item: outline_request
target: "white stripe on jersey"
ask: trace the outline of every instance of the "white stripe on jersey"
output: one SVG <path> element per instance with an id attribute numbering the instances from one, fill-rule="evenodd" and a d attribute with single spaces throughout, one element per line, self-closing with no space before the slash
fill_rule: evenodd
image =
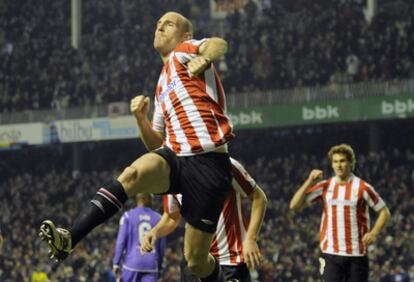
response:
<path id="1" fill-rule="evenodd" d="M 213 67 L 209 67 L 204 73 L 206 87 L 206 91 L 209 96 L 215 101 L 218 102 L 219 100 L 217 94 L 218 94 L 215 80 L 215 76 L 213 71 Z"/>
<path id="2" fill-rule="evenodd" d="M 344 204 L 336 204 L 336 209 L 337 213 L 336 215 L 337 223 L 336 221 L 337 227 L 337 234 L 338 238 L 343 238 L 343 240 L 338 240 L 339 251 L 340 250 L 345 250 L 346 252 L 345 231 L 345 211 Z M 344 185 L 339 185 L 338 190 L 338 199 L 340 199 L 340 201 L 338 201 L 338 203 L 343 201 L 345 198 L 346 186 Z M 331 204 L 334 204 L 333 200 Z"/>
<path id="3" fill-rule="evenodd" d="M 333 249 L 333 226 L 332 217 L 330 216 L 328 216 L 332 214 L 332 206 L 328 204 L 327 205 L 327 209 L 328 221 L 327 231 L 328 249 Z M 326 204 L 327 202 L 328 203 L 331 198 L 332 200 L 333 195 L 333 191 L 335 186 L 335 181 L 332 180 L 329 185 L 328 190 L 326 194 Z"/>
<path id="4" fill-rule="evenodd" d="M 174 52 L 174 53 L 179 61 L 179 62 L 183 64 L 187 62 L 196 57 L 196 56 L 197 55 L 188 53 L 182 52 Z"/>
<path id="5" fill-rule="evenodd" d="M 350 210 L 351 226 L 351 231 L 352 253 L 358 253 L 359 247 L 358 221 L 352 220 L 357 218 L 357 209 L 355 208 L 351 208 Z M 352 184 L 351 189 L 351 200 L 358 201 L 358 193 L 360 185 L 361 180 L 359 178 L 355 178 Z"/>
<path id="6" fill-rule="evenodd" d="M 238 218 L 241 232 L 241 236 L 242 242 L 238 242 L 238 244 L 242 244 L 246 238 L 247 232 L 243 219 L 245 218 L 244 214 L 242 212 L 243 210 L 242 205 L 242 201 L 240 195 L 241 194 L 236 194 L 237 196 L 237 206 Z M 241 253 L 240 255 L 237 251 L 237 262 L 240 263 L 241 261 Z"/>
<path id="7" fill-rule="evenodd" d="M 216 239 L 217 241 L 217 245 L 219 256 L 219 260 L 220 264 L 229 263 L 229 260 L 224 258 L 229 258 L 229 250 L 227 240 L 227 236 L 225 227 L 225 223 L 223 213 L 221 213 L 219 219 L 215 234 Z"/>
<path id="8" fill-rule="evenodd" d="M 220 135 L 220 139 L 223 141 L 225 141 L 224 138 L 224 134 L 220 126 L 217 118 L 214 112 L 213 111 L 212 109 L 211 112 L 214 117 L 217 128 Z"/>

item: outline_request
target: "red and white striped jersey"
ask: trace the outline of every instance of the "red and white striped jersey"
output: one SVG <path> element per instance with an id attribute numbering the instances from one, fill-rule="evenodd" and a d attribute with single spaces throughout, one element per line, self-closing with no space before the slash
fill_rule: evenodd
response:
<path id="1" fill-rule="evenodd" d="M 191 40 L 181 43 L 170 53 L 168 61 L 164 65 L 157 84 L 152 122 L 152 128 L 159 132 L 165 132 L 166 138 L 164 145 L 170 148 L 179 156 L 185 156 L 212 151 L 225 144 L 234 137 L 230 120 L 226 113 L 226 104 L 224 91 L 219 77 L 213 64 L 202 74 L 197 77 L 191 78 L 186 64 L 197 56 L 198 48 L 206 39 L 202 40 Z"/>
<path id="2" fill-rule="evenodd" d="M 363 246 L 362 239 L 365 234 L 369 231 L 370 225 L 370 221 L 368 207 L 372 208 L 377 212 L 385 206 L 384 202 L 371 185 L 352 174 L 346 184 L 339 184 L 335 177 L 330 178 L 321 182 L 310 188 L 306 191 L 306 202 L 311 203 L 322 201 L 323 207 L 323 211 L 320 229 L 320 246 L 323 253 L 346 256 L 362 256 L 366 254 L 366 247 Z"/>
<path id="3" fill-rule="evenodd" d="M 248 220 L 243 210 L 242 198 L 250 196 L 255 190 L 256 184 L 255 180 L 251 177 L 241 164 L 235 160 L 231 158 L 233 177 L 232 186 L 233 188 L 226 198 L 223 209 L 220 215 L 217 228 L 213 238 L 210 251 L 218 260 L 221 265 L 237 265 L 244 262 L 243 251 L 243 242 L 246 236 L 248 225 Z M 179 213 L 182 200 L 182 194 L 175 195 L 164 195 L 164 212 L 169 213 L 171 217 L 176 218 Z"/>

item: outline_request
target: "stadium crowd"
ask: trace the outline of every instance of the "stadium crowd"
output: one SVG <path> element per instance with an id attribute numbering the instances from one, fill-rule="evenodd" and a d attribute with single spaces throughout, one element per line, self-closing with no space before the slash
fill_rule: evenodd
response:
<path id="1" fill-rule="evenodd" d="M 28 159 L 23 151 L 7 155 L 3 151 L 0 165 L 2 170 L 0 188 L 0 223 L 5 241 L 0 259 L 0 281 L 71 281 L 114 281 L 111 271 L 111 263 L 120 213 L 108 222 L 91 233 L 64 263 L 56 264 L 48 261 L 45 247 L 41 245 L 37 232 L 41 219 L 50 218 L 66 227 L 70 218 L 75 218 L 85 200 L 90 198 L 100 183 L 119 173 L 113 167 L 120 169 L 119 161 L 134 153 L 121 146 L 119 155 L 115 152 L 106 156 L 114 162 L 98 159 L 88 161 L 82 171 L 71 171 L 68 157 L 58 152 L 61 148 L 32 150 Z M 260 238 L 260 245 L 266 261 L 258 271 L 257 281 L 271 282 L 278 281 L 319 281 L 318 270 L 318 233 L 321 211 L 316 207 L 309 208 L 308 212 L 295 215 L 288 212 L 288 203 L 293 194 L 312 168 L 321 168 L 328 175 L 331 171 L 325 154 L 308 150 L 282 151 L 267 147 L 258 153 L 254 148 L 258 143 L 245 141 L 234 146 L 233 155 L 244 162 L 252 175 L 266 192 L 269 200 L 267 212 Z M 414 251 L 413 246 L 414 208 L 414 151 L 403 148 L 358 154 L 356 174 L 362 176 L 374 186 L 388 204 L 392 214 L 391 223 L 381 235 L 375 245 L 369 248 L 371 280 L 376 282 L 405 281 L 414 281 Z M 182 228 L 169 238 L 161 281 L 179 281 L 179 263 L 182 258 Z M 89 156 L 99 156 L 105 147 L 99 147 Z M 159 196 L 155 209 L 161 212 L 161 202 Z M 124 209 L 133 207 L 133 200 Z M 111 149 L 117 148 L 112 143 Z"/>
<path id="2" fill-rule="evenodd" d="M 136 93 L 152 94 L 161 63 L 152 47 L 152 41 L 155 20 L 166 10 L 177 10 L 188 16 L 195 23 L 196 39 L 211 35 L 208 1 L 197 0 L 177 1 L 107 1 L 92 1 L 82 2 L 82 41 L 79 49 L 72 49 L 70 42 L 70 1 L 39 1 L 35 2 L 1 0 L 0 5 L 0 112 L 17 112 L 26 110 L 51 109 L 58 111 L 65 108 L 83 105 L 100 105 L 115 101 L 127 101 Z M 414 77 L 414 54 L 409 47 L 414 45 L 414 6 L 412 1 L 381 2 L 375 17 L 368 22 L 364 8 L 365 1 L 356 0 L 340 1 L 268 1 L 248 1 L 244 8 L 231 14 L 226 18 L 222 36 L 229 42 L 230 48 L 225 60 L 218 65 L 228 93 L 262 91 L 274 89 L 375 80 L 386 80 Z"/>

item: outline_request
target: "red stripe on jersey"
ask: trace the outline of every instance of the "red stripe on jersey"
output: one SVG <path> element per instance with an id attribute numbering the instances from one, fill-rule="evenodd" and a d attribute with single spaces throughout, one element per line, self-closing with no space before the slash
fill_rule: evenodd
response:
<path id="1" fill-rule="evenodd" d="M 170 115 L 167 113 L 164 102 L 161 105 L 164 114 L 166 125 L 167 131 L 168 129 L 169 140 L 172 145 L 173 148 L 171 149 L 175 152 L 179 152 L 181 151 L 181 147 L 179 143 L 177 142 L 177 138 L 172 128 L 172 126 L 170 126 L 171 122 L 171 120 Z"/>
<path id="2" fill-rule="evenodd" d="M 366 205 L 363 196 L 363 190 L 364 192 L 363 185 L 363 181 L 360 181 L 358 192 L 357 214 L 358 237 L 358 240 L 359 250 L 361 254 L 364 253 L 364 246 L 362 240 L 364 233 L 365 235 L 364 228 L 365 230 L 367 223 L 366 225 L 365 206 Z"/>
<path id="3" fill-rule="evenodd" d="M 323 204 L 323 209 L 324 215 L 323 219 L 322 228 L 320 234 L 320 242 L 323 242 L 323 240 L 325 240 L 322 247 L 322 250 L 325 251 L 326 251 L 328 246 L 327 229 L 328 222 L 327 209 L 325 202 Z"/>
<path id="4" fill-rule="evenodd" d="M 233 176 L 243 190 L 247 195 L 249 195 L 254 192 L 254 189 L 239 170 L 237 167 L 232 164 L 232 172 Z"/>
<path id="5" fill-rule="evenodd" d="M 168 213 L 169 213 L 168 197 L 168 195 L 164 195 L 163 198 L 163 212 Z"/>
<path id="6" fill-rule="evenodd" d="M 238 251 L 239 254 L 241 259 L 241 262 L 244 262 L 244 257 L 243 244 L 243 240 L 242 235 L 241 226 L 239 226 L 240 228 L 236 234 L 237 235 Z M 242 222 L 243 226 L 246 231 L 248 230 L 248 226 L 249 224 L 246 217 L 244 215 L 244 210 L 243 205 L 241 205 L 240 210 L 241 210 L 242 218 Z"/>
<path id="7" fill-rule="evenodd" d="M 328 219 L 328 215 L 327 206 L 325 201 L 323 201 L 323 214 L 324 214 L 323 218 L 322 227 L 320 233 L 320 238 L 319 238 L 321 243 L 325 240 L 323 247 L 322 245 L 322 250 L 324 251 L 326 250 L 328 246 L 327 233 Z M 329 179 L 321 183 L 323 190 L 322 195 L 322 199 L 326 199 L 326 194 L 330 185 L 331 180 L 332 178 Z M 317 184 L 315 187 L 318 186 Z"/>
<path id="8" fill-rule="evenodd" d="M 213 142 L 217 144 L 221 137 L 216 124 L 210 124 L 214 121 L 211 120 L 211 108 L 216 108 L 216 104 L 216 102 L 209 97 L 206 93 L 206 87 L 203 75 L 197 78 L 192 80 L 191 84 L 182 79 L 183 86 L 189 94 L 192 99 L 193 103 L 196 108 L 206 127 L 210 135 Z M 173 58 L 175 68 L 177 73 L 179 77 L 188 77 L 187 69 L 180 63 L 176 57 Z M 213 103 L 205 103 L 202 99 L 210 99 Z M 217 107 L 219 109 L 213 109 L 214 112 L 221 111 L 220 107 Z M 228 119 L 226 124 L 229 124 Z M 230 132 L 231 130 L 229 126 Z M 197 98 L 197 100 L 194 99 Z"/>
<path id="9" fill-rule="evenodd" d="M 199 46 L 193 44 L 193 43 L 184 42 L 175 47 L 174 51 L 177 52 L 182 52 L 186 53 L 197 54 Z"/>
<path id="10" fill-rule="evenodd" d="M 324 182 L 321 182 L 311 187 L 306 190 L 305 194 L 309 194 L 319 189 L 325 189 L 329 187 L 329 183 L 331 182 L 327 182 L 323 181 Z"/>
<path id="11" fill-rule="evenodd" d="M 240 231 L 235 234 L 237 236 L 236 245 L 237 251 L 240 257 L 240 261 L 243 262 L 244 262 L 243 245 L 243 243 L 241 231 Z M 237 260 L 236 253 L 233 259 L 232 257 L 232 262 L 237 263 Z"/>
<path id="12" fill-rule="evenodd" d="M 241 233 L 239 222 L 238 220 L 233 220 L 237 218 L 237 209 L 233 208 L 237 206 L 236 199 L 234 194 L 234 190 L 229 192 L 229 193 L 225 201 L 223 209 L 224 226 L 225 226 L 227 241 L 228 248 L 230 255 L 230 263 L 236 263 L 237 259 L 237 250 L 238 252 L 237 240 L 238 238 L 237 233 Z"/>
<path id="13" fill-rule="evenodd" d="M 215 235 L 214 234 L 210 249 L 210 253 L 219 261 L 220 258 L 218 245 L 217 236 Z"/>
<path id="14" fill-rule="evenodd" d="M 363 189 L 366 191 L 373 202 L 375 206 L 378 203 L 379 199 L 375 193 L 374 193 L 370 187 L 365 184 L 367 183 L 364 183 L 364 185 Z"/>
<path id="15" fill-rule="evenodd" d="M 345 234 L 346 250 L 347 254 L 352 254 L 353 248 L 352 250 L 352 245 L 351 224 L 351 216 L 350 205 L 349 207 L 348 205 L 344 207 L 344 214 Z M 352 185 L 352 181 L 351 181 L 346 184 L 345 200 L 349 200 L 351 199 Z"/>
<path id="16" fill-rule="evenodd" d="M 333 245 L 334 251 L 337 252 L 339 251 L 338 236 L 337 216 L 337 205 L 332 205 L 332 219 Z M 335 200 L 338 198 L 339 186 L 339 184 L 335 184 L 333 194 L 333 198 L 331 199 Z"/>

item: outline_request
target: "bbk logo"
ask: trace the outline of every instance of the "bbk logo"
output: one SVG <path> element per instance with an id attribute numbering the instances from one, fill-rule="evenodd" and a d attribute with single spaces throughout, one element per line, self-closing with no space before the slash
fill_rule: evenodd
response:
<path id="1" fill-rule="evenodd" d="M 302 110 L 302 116 L 303 120 L 315 120 L 328 119 L 332 119 L 339 118 L 338 107 L 334 107 L 334 106 L 329 105 L 325 107 L 322 107 L 316 106 L 312 108 L 303 107 Z"/>
<path id="2" fill-rule="evenodd" d="M 242 125 L 263 124 L 262 116 L 262 112 L 250 111 L 252 112 L 244 113 L 246 112 L 241 112 L 237 114 L 231 114 L 230 112 L 229 116 L 234 126 L 241 125 Z"/>
<path id="3" fill-rule="evenodd" d="M 414 102 L 411 98 L 405 101 L 402 101 L 397 99 L 391 102 L 382 101 L 381 110 L 382 110 L 382 114 L 387 115 L 396 114 L 404 116 L 405 114 L 409 113 L 414 112 Z"/>

